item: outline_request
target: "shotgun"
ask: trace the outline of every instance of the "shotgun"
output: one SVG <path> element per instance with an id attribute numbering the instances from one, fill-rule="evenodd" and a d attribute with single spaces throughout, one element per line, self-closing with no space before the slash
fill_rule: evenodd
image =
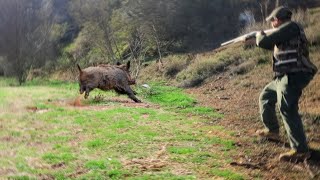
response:
<path id="1" fill-rule="evenodd" d="M 249 33 L 248 33 L 238 37 L 225 42 L 221 44 L 221 46 L 225 46 L 231 44 L 239 42 L 245 42 L 245 41 L 256 37 L 257 33 L 262 32 L 260 31 L 254 31 Z M 264 33 L 269 34 L 277 30 L 277 28 L 271 28 L 273 29 L 268 29 L 263 31 Z"/>

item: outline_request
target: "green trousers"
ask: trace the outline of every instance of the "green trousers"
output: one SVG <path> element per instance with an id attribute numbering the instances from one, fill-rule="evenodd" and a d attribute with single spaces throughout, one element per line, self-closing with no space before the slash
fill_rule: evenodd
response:
<path id="1" fill-rule="evenodd" d="M 261 93 L 259 98 L 259 102 L 261 118 L 266 128 L 271 132 L 279 132 L 279 125 L 276 114 L 275 106 L 277 104 L 287 133 L 291 148 L 296 150 L 299 152 L 304 152 L 308 151 L 308 148 L 305 134 L 301 118 L 298 112 L 299 108 L 298 106 L 299 100 L 303 90 L 309 83 L 312 79 L 313 75 L 308 73 L 302 72 L 296 72 L 298 73 L 293 73 L 276 78 L 266 86 Z"/>

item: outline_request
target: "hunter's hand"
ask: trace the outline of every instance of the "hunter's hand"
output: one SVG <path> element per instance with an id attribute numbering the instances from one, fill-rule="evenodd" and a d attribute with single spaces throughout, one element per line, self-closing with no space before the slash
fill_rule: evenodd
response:
<path id="1" fill-rule="evenodd" d="M 262 36 L 267 34 L 263 31 L 261 31 L 257 33 L 256 36 Z"/>

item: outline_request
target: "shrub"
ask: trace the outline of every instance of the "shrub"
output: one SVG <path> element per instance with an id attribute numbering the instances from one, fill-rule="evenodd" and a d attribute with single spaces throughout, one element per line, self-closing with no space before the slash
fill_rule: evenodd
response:
<path id="1" fill-rule="evenodd" d="M 215 74 L 220 73 L 226 70 L 229 65 L 235 62 L 236 62 L 239 57 L 237 51 L 234 52 L 234 49 L 231 49 L 231 48 L 224 51 L 219 52 L 213 55 L 197 55 L 195 60 L 188 66 L 188 68 L 180 72 L 177 76 L 177 81 L 180 82 L 180 86 L 183 87 L 193 87 L 199 85 L 205 80 Z"/>
<path id="2" fill-rule="evenodd" d="M 183 55 L 180 55 L 176 56 L 172 56 L 168 58 L 165 62 L 164 72 L 164 76 L 169 78 L 173 78 L 181 71 L 185 68 L 187 67 L 188 63 L 188 57 Z"/>

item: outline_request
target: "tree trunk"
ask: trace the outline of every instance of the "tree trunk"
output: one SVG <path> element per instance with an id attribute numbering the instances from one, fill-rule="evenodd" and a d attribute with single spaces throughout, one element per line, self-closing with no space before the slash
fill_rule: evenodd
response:
<path id="1" fill-rule="evenodd" d="M 280 0 L 276 0 L 276 2 L 275 7 L 279 7 L 280 5 Z"/>
<path id="2" fill-rule="evenodd" d="M 162 57 L 160 43 L 160 41 L 158 37 L 156 29 L 153 23 L 152 24 L 152 28 L 154 32 L 154 37 L 156 44 L 159 57 L 158 62 L 159 69 L 162 69 L 163 66 Z"/>

